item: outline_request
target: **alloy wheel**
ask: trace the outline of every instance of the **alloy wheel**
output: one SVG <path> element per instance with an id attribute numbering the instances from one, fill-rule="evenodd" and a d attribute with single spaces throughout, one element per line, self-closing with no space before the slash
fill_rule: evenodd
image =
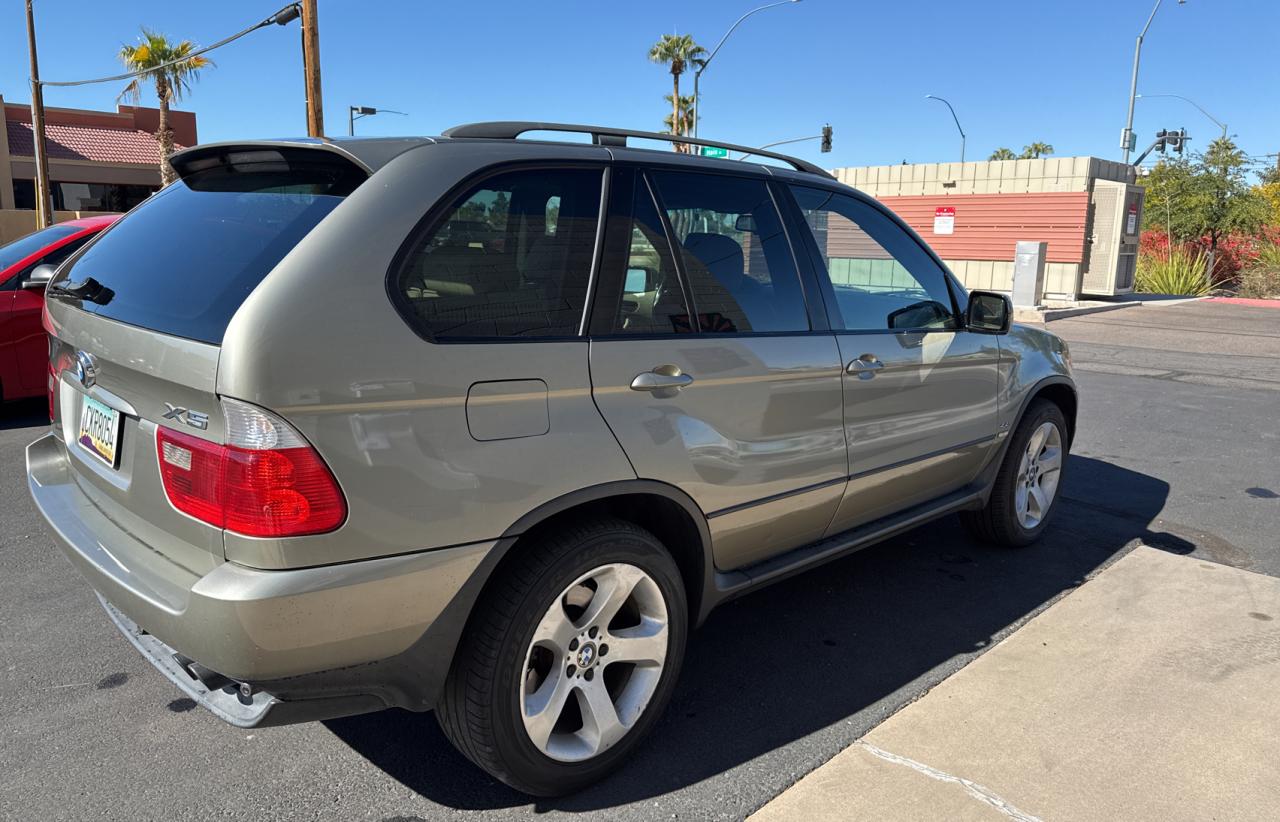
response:
<path id="1" fill-rule="evenodd" d="M 625 563 L 612 563 L 592 570 L 578 578 L 557 597 L 538 624 L 526 654 L 519 695 L 522 721 L 532 743 L 545 755 L 560 762 L 579 762 L 595 757 L 621 740 L 639 720 L 660 683 L 667 656 L 669 614 L 658 583 L 639 567 Z"/>
<path id="2" fill-rule="evenodd" d="M 1035 528 L 1046 518 L 1055 496 L 1061 475 L 1063 455 L 1061 434 L 1057 425 L 1047 421 L 1038 426 L 1032 434 L 1021 460 L 1015 486 L 1015 507 L 1019 521 L 1023 528 L 1030 530 Z"/>

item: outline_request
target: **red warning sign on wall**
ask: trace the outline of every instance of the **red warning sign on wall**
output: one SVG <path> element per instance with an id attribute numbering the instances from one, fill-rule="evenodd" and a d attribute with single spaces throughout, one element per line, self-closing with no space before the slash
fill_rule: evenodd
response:
<path id="1" fill-rule="evenodd" d="M 934 235 L 949 235 L 954 234 L 956 208 L 953 206 L 940 206 L 935 208 L 934 216 L 933 231 Z"/>

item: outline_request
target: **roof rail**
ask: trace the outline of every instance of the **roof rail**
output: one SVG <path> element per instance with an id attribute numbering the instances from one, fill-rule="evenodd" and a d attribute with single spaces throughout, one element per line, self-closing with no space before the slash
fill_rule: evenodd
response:
<path id="1" fill-rule="evenodd" d="M 629 137 L 693 145 L 706 145 L 782 161 L 799 171 L 832 177 L 829 172 L 810 162 L 784 154 L 725 142 L 662 133 L 586 125 L 529 121 L 490 121 L 460 125 L 445 130 L 441 136 L 451 138 L 514 139 L 525 133 L 533 131 L 548 131 L 589 134 L 596 145 L 625 147 Z"/>

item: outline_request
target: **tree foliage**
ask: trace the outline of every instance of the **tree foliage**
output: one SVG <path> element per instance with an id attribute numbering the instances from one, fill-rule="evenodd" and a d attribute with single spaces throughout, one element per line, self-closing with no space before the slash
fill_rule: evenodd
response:
<path id="1" fill-rule="evenodd" d="M 989 157 L 989 161 L 1000 161 L 1017 159 L 1017 155 L 1010 149 L 1006 147 L 999 147 L 993 151 Z"/>
<path id="2" fill-rule="evenodd" d="M 1267 220 L 1269 209 L 1267 201 L 1257 189 L 1248 183 L 1248 159 L 1230 138 L 1218 138 L 1209 145 L 1205 152 L 1188 157 L 1159 161 L 1146 180 L 1145 223 L 1149 226 L 1158 226 L 1179 242 L 1205 237 L 1210 251 L 1216 251 L 1221 239 L 1234 232 L 1255 233 Z"/>
<path id="3" fill-rule="evenodd" d="M 695 42 L 690 35 L 665 35 L 649 49 L 648 57 L 651 61 L 668 66 L 673 81 L 672 94 L 665 98 L 672 104 L 672 113 L 666 122 L 678 127 L 670 133 L 687 134 L 686 126 L 692 128 L 691 117 L 686 124 L 680 110 L 680 103 L 683 99 L 679 92 L 680 77 L 686 70 L 699 68 L 703 63 L 707 54 L 706 50 Z M 687 146 L 676 144 L 676 151 L 687 151 Z"/>
<path id="4" fill-rule="evenodd" d="M 143 26 L 141 42 L 137 45 L 124 45 L 117 55 L 129 72 L 141 72 L 121 92 L 118 99 L 129 99 L 136 104 L 140 101 L 142 83 L 150 79 L 154 84 L 159 110 L 159 125 L 155 135 L 158 142 L 162 184 L 166 185 L 174 181 L 177 176 L 168 160 L 174 149 L 173 132 L 169 125 L 169 103 L 180 100 L 190 92 L 191 84 L 198 79 L 201 70 L 213 66 L 212 61 L 200 55 L 190 56 L 198 47 L 188 39 L 174 43 L 161 34 Z"/>
<path id="5" fill-rule="evenodd" d="M 1025 146 L 1019 158 L 1020 159 L 1037 159 L 1054 153 L 1054 149 L 1052 145 L 1044 142 L 1037 141 Z"/>

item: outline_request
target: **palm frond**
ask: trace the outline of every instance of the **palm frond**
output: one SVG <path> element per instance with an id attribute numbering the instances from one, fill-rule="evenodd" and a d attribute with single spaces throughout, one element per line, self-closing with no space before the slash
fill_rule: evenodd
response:
<path id="1" fill-rule="evenodd" d="M 200 70 L 214 66 L 214 62 L 201 55 L 189 56 L 200 47 L 188 39 L 173 44 L 162 34 L 142 26 L 139 45 L 123 45 L 117 56 L 129 71 L 142 73 L 141 77 L 137 77 L 120 93 L 120 98 L 129 97 L 137 101 L 140 96 L 139 78 L 146 77 L 155 82 L 157 93 L 164 101 L 179 100 L 191 90 L 192 83 L 199 79 Z"/>

